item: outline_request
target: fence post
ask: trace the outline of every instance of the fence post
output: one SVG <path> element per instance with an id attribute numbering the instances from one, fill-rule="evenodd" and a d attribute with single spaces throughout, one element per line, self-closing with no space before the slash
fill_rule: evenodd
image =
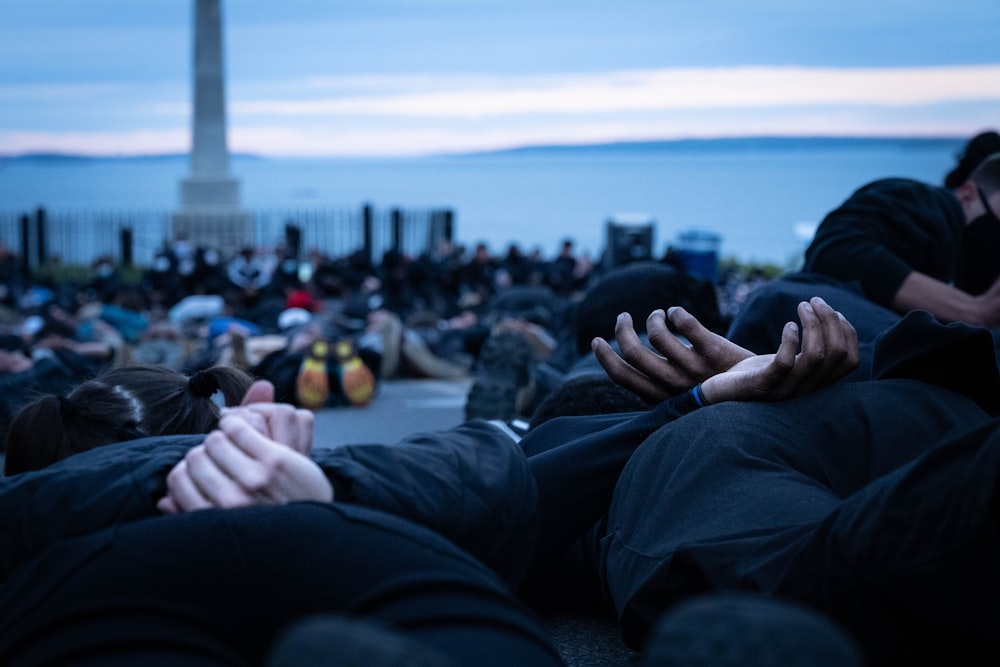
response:
<path id="1" fill-rule="evenodd" d="M 289 222 L 285 226 L 285 246 L 286 256 L 291 257 L 295 259 L 299 259 L 301 251 L 301 236 L 301 228 Z"/>
<path id="2" fill-rule="evenodd" d="M 393 250 L 401 254 L 403 245 L 403 215 L 401 210 L 397 208 L 394 208 L 391 213 L 393 245 L 392 246 Z"/>
<path id="3" fill-rule="evenodd" d="M 20 240 L 21 250 L 20 254 L 22 275 L 26 283 L 30 281 L 31 273 L 30 234 L 30 216 L 27 214 L 23 214 L 20 219 Z"/>
<path id="4" fill-rule="evenodd" d="M 41 267 L 45 264 L 47 258 L 46 237 L 46 210 L 42 207 L 38 207 L 36 211 L 37 257 L 38 266 Z"/>
<path id="5" fill-rule="evenodd" d="M 454 215 L 453 210 L 447 209 L 443 212 L 444 222 L 443 238 L 450 244 L 453 240 L 454 226 Z"/>
<path id="6" fill-rule="evenodd" d="M 371 261 L 374 256 L 373 247 L 373 210 L 371 204 L 365 204 L 363 208 L 363 225 L 364 247 L 366 257 Z"/>
<path id="7" fill-rule="evenodd" d="M 131 227 L 125 226 L 120 229 L 121 261 L 122 265 L 129 268 L 133 262 L 133 233 Z"/>

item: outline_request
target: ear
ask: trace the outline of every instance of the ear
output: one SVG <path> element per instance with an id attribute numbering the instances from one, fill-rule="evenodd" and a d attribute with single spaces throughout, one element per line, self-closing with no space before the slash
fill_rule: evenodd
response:
<path id="1" fill-rule="evenodd" d="M 274 402 L 274 387 L 272 383 L 266 380 L 258 380 L 249 387 L 241 402 L 241 406 L 245 406 L 256 403 L 270 403 Z"/>
<path id="2" fill-rule="evenodd" d="M 977 185 L 973 182 L 967 180 L 954 189 L 954 193 L 958 200 L 963 210 L 966 225 L 983 213 L 982 204 L 979 197 Z"/>

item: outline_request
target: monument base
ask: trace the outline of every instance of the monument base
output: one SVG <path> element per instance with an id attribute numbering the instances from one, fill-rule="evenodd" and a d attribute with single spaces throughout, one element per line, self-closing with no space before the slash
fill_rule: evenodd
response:
<path id="1" fill-rule="evenodd" d="M 240 185 L 238 180 L 227 175 L 211 175 L 200 174 L 182 180 L 180 184 L 180 202 L 182 208 L 194 208 L 207 207 L 237 209 L 239 205 Z"/>
<path id="2" fill-rule="evenodd" d="M 172 215 L 172 233 L 174 237 L 183 236 L 190 240 L 193 246 L 216 249 L 226 258 L 231 258 L 244 247 L 255 245 L 255 231 L 252 217 L 246 212 L 237 210 L 181 209 Z"/>

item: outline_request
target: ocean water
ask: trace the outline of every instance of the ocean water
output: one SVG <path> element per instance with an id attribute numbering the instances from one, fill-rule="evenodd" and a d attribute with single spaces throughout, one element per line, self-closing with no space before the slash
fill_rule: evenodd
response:
<path id="1" fill-rule="evenodd" d="M 235 156 L 230 170 L 241 182 L 243 207 L 250 209 L 351 208 L 370 203 L 377 207 L 450 208 L 455 212 L 455 237 L 462 243 L 486 242 L 494 253 L 503 253 L 510 242 L 554 256 L 563 238 L 574 238 L 578 251 L 597 256 L 605 246 L 608 221 L 624 214 L 627 220 L 648 219 L 654 221 L 653 252 L 658 255 L 677 242 L 678 234 L 697 228 L 720 236 L 719 256 L 795 267 L 816 224 L 857 187 L 878 177 L 903 176 L 940 184 L 965 140 L 954 139 L 760 139 L 664 142 L 593 147 L 537 148 L 487 154 L 391 159 L 276 159 Z M 187 159 L 178 156 L 152 159 L 0 159 L 0 213 L 27 212 L 41 205 L 51 210 L 126 209 L 172 210 L 177 204 L 178 181 L 187 174 Z"/>

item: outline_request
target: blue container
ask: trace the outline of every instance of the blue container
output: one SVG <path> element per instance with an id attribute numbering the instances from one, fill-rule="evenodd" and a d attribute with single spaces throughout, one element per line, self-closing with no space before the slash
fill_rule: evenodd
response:
<path id="1" fill-rule="evenodd" d="M 689 230 L 677 234 L 677 251 L 683 267 L 689 274 L 709 281 L 715 284 L 718 278 L 718 257 L 722 239 L 720 235 L 706 230 Z"/>

